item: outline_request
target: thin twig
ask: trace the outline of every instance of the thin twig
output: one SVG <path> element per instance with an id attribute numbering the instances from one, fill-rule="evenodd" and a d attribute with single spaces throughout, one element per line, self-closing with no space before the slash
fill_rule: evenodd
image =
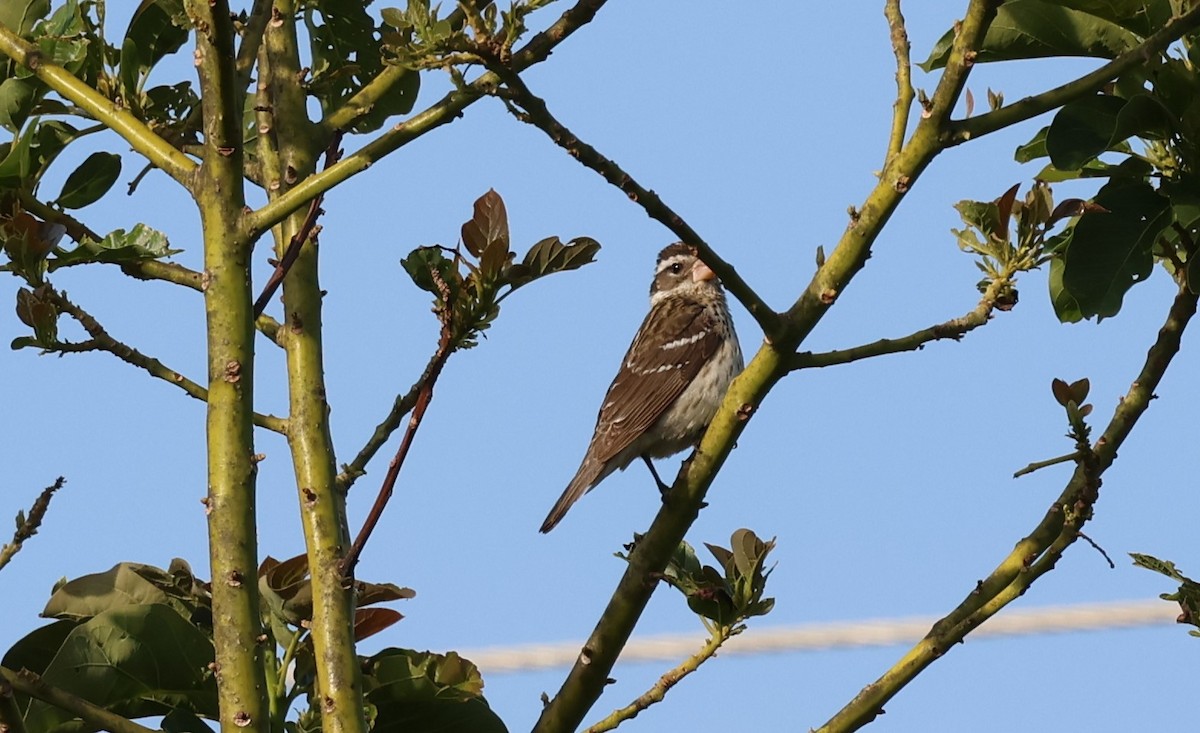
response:
<path id="1" fill-rule="evenodd" d="M 1115 564 L 1106 551 L 1096 542 L 1086 534 L 1078 531 L 1077 536 L 1085 541 L 1103 557 L 1111 569 L 1115 569 Z"/>
<path id="2" fill-rule="evenodd" d="M 494 73 L 485 73 L 464 88 L 454 90 L 426 109 L 407 118 L 325 171 L 304 179 L 259 209 L 247 215 L 245 223 L 251 232 L 261 232 L 281 221 L 320 194 L 345 180 L 366 170 L 379 160 L 415 139 L 461 116 L 463 110 L 487 94 L 500 81 Z M 562 41 L 590 22 L 608 0 L 579 0 L 547 28 L 536 34 L 519 50 L 513 53 L 513 67 L 519 71 L 545 60 Z"/>
<path id="3" fill-rule="evenodd" d="M 392 495 L 397 478 L 432 397 L 434 385 L 454 347 L 452 318 L 453 314 L 453 302 L 449 288 L 435 268 L 430 270 L 431 277 L 441 292 L 441 307 L 437 310 L 441 326 L 438 347 L 427 374 L 429 378 L 423 379 L 405 433 L 395 454 L 390 463 L 379 492 L 363 525 L 349 550 L 340 563 L 340 570 L 344 579 L 351 579 L 362 552 Z"/>
<path id="4" fill-rule="evenodd" d="M 896 73 L 897 95 L 893 107 L 893 117 L 889 140 L 881 177 L 887 178 L 887 170 L 893 160 L 902 150 L 915 94 L 911 81 L 910 44 L 899 0 L 886 0 L 884 12 L 889 26 L 892 47 L 896 60 Z"/>
<path id="5" fill-rule="evenodd" d="M 883 355 L 919 350 L 932 341 L 947 339 L 959 340 L 969 332 L 988 323 L 995 309 L 998 297 L 1014 284 L 1015 272 L 1009 272 L 991 282 L 976 307 L 962 316 L 915 332 L 899 338 L 881 340 L 851 348 L 820 353 L 801 352 L 794 355 L 789 366 L 791 370 L 839 365 Z"/>
<path id="6" fill-rule="evenodd" d="M 431 358 L 420 377 L 414 382 L 406 393 L 397 396 L 387 416 L 378 424 L 370 437 L 351 462 L 343 465 L 342 470 L 336 478 L 338 488 L 344 492 L 348 490 L 358 478 L 365 474 L 367 465 L 400 425 L 402 418 L 413 409 L 426 384 L 435 379 L 442 366 L 443 359 L 440 347 Z"/>
<path id="7" fill-rule="evenodd" d="M 292 238 L 254 305 L 253 313 L 256 318 L 261 315 L 286 276 L 292 265 L 298 257 L 303 246 L 311 236 L 315 236 L 316 222 L 322 212 L 321 205 L 324 198 L 324 192 L 311 201 L 308 212 L 300 228 Z M 325 154 L 324 166 L 326 170 L 340 158 L 341 152 L 340 145 L 343 135 L 342 131 L 335 131 Z"/>
<path id="8" fill-rule="evenodd" d="M 19 524 L 14 532 L 12 542 L 0 547 L 0 569 L 3 569 L 22 548 L 24 541 L 36 534 L 43 521 L 51 499 L 54 493 L 63 487 L 66 478 L 59 476 L 54 483 L 42 490 L 31 506 L 29 512 Z"/>
<path id="9" fill-rule="evenodd" d="M 111 354 L 123 361 L 146 371 L 153 376 L 180 388 L 188 395 L 202 401 L 208 401 L 207 389 L 165 365 L 157 359 L 146 355 L 111 336 L 91 314 L 68 299 L 65 294 L 53 289 L 48 289 L 48 297 L 60 311 L 68 314 L 80 324 L 91 338 L 87 341 L 78 343 L 60 342 L 45 349 L 52 353 L 78 353 L 90 351 L 103 351 Z M 255 425 L 282 434 L 287 434 L 287 420 L 276 416 L 254 413 L 253 420 Z"/>
<path id="10" fill-rule="evenodd" d="M 677 666 L 662 675 L 651 688 L 637 698 L 628 705 L 615 711 L 605 718 L 588 728 L 584 733 L 600 733 L 614 729 L 624 721 L 634 718 L 642 711 L 663 700 L 667 692 L 685 677 L 698 669 L 701 664 L 715 656 L 719 648 L 730 638 L 737 633 L 734 627 L 724 626 L 718 628 L 699 650 Z"/>
<path id="11" fill-rule="evenodd" d="M 504 85 L 492 92 L 511 103 L 507 106 L 516 118 L 539 129 L 577 160 L 623 192 L 652 218 L 661 223 L 683 241 L 696 247 L 702 260 L 713 270 L 730 293 L 742 303 L 756 320 L 769 340 L 776 335 L 780 318 L 741 277 L 732 266 L 720 257 L 689 224 L 653 191 L 642 186 L 617 164 L 583 141 L 554 117 L 543 100 L 532 93 L 516 71 L 495 58 L 482 55 L 495 75 L 500 77 Z"/>
<path id="12" fill-rule="evenodd" d="M 1013 478 L 1018 478 L 1022 476 L 1030 474 L 1038 470 L 1058 464 L 1077 460 L 1080 456 L 1080 451 L 1073 451 L 1072 453 L 1045 460 L 1032 462 L 1023 468 L 1018 470 L 1013 474 Z"/>

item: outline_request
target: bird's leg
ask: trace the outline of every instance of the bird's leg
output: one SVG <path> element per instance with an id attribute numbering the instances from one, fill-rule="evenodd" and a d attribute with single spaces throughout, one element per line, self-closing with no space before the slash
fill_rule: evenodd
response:
<path id="1" fill-rule="evenodd" d="M 653 464 L 648 456 L 644 454 L 641 457 L 650 471 L 664 500 L 665 500 L 671 487 L 663 482 L 659 476 Z"/>

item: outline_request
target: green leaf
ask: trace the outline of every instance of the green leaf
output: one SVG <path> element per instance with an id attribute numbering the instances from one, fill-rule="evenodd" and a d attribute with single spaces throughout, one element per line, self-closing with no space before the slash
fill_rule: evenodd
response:
<path id="1" fill-rule="evenodd" d="M 179 707 L 215 719 L 217 715 L 216 685 L 210 667 L 214 658 L 212 642 L 207 636 L 168 606 L 152 604 L 124 606 L 103 612 L 72 630 L 42 676 L 44 681 L 126 717 L 137 718 L 153 715 L 165 715 Z M 30 731 L 49 731 L 73 718 L 72 714 L 40 701 L 32 701 L 24 721 Z"/>
<path id="2" fill-rule="evenodd" d="M 45 17 L 50 9 L 50 0 L 4 0 L 0 5 L 0 24 L 22 36 L 26 36 L 33 28 L 37 21 Z"/>
<path id="3" fill-rule="evenodd" d="M 184 0 L 142 0 L 132 17 L 122 42 L 120 72 L 124 95 L 127 100 L 137 100 L 142 86 L 151 69 L 163 58 L 178 51 L 188 39 L 191 27 L 184 5 Z"/>
<path id="4" fill-rule="evenodd" d="M 1116 129 L 1118 116 L 1126 102 L 1120 98 L 1103 95 L 1097 95 L 1078 100 L 1063 107 L 1055 116 L 1046 134 L 1046 150 L 1054 166 L 1060 170 L 1077 170 L 1097 155 L 1109 149 Z"/>
<path id="5" fill-rule="evenodd" d="M 1097 316 L 1101 319 L 1115 315 L 1120 309 L 1124 295 L 1130 287 L 1148 277 L 1153 267 L 1153 247 L 1158 236 L 1172 221 L 1168 200 L 1144 182 L 1118 179 L 1106 184 L 1093 200 L 1102 210 L 1093 209 L 1083 214 L 1073 227 L 1069 243 L 1063 253 L 1062 286 L 1075 301 L 1083 317 Z"/>
<path id="6" fill-rule="evenodd" d="M 8 146 L 3 158 L 0 162 L 0 189 L 9 188 L 15 189 L 25 187 L 31 188 L 34 181 L 30 179 L 31 167 L 31 156 L 30 149 L 33 141 L 37 126 L 30 124 L 14 143 Z M 5 147 L 0 147 L 0 151 L 5 151 Z"/>
<path id="7" fill-rule="evenodd" d="M 376 711 L 372 733 L 402 733 L 406 731 L 469 731 L 473 733 L 507 733 L 504 724 L 490 709 L 482 696 L 483 682 L 475 665 L 453 652 L 444 654 L 387 648 L 365 660 L 363 684 L 366 698 Z"/>
<path id="8" fill-rule="evenodd" d="M 421 289 L 434 294 L 440 303 L 442 296 L 441 288 L 434 278 L 433 273 L 438 273 L 443 281 L 453 292 L 454 288 L 452 283 L 457 283 L 459 277 L 453 261 L 446 257 L 442 249 L 438 247 L 420 247 L 415 249 L 405 258 L 401 262 L 402 266 L 416 285 Z"/>
<path id="9" fill-rule="evenodd" d="M 1132 48 L 1171 17 L 1170 0 L 1110 0 L 1010 0 L 1000 6 L 976 55 L 975 62 L 987 62 L 1065 56 L 1112 58 Z M 917 65 L 927 72 L 943 68 L 948 61 L 955 34 L 950 29 L 938 40 L 926 61 Z"/>
<path id="10" fill-rule="evenodd" d="M 36 674 L 42 674 L 49 665 L 62 646 L 70 632 L 77 626 L 76 622 L 65 620 L 58 620 L 34 630 L 20 639 L 8 650 L 0 661 L 0 665 L 13 670 L 27 669 Z"/>
<path id="11" fill-rule="evenodd" d="M 133 563 L 119 563 L 107 571 L 88 575 L 69 581 L 54 592 L 40 615 L 46 617 L 76 621 L 86 620 L 109 610 L 131 606 L 140 606 L 169 603 L 169 597 L 163 589 L 146 578 L 139 570 L 147 566 Z"/>
<path id="12" fill-rule="evenodd" d="M 1063 323 L 1075 323 L 1084 320 L 1083 313 L 1077 301 L 1062 284 L 1064 266 L 1061 258 L 1056 257 L 1050 261 L 1050 270 L 1048 280 L 1049 293 L 1056 317 Z"/>
<path id="13" fill-rule="evenodd" d="M 58 311 L 46 292 L 47 285 L 44 284 L 32 290 L 20 288 L 17 293 L 17 316 L 24 324 L 33 328 L 37 344 L 44 347 L 54 344 L 57 340 L 57 327 Z M 20 348 L 14 344 L 13 348 Z"/>
<path id="14" fill-rule="evenodd" d="M 31 76 L 27 78 L 9 78 L 0 83 L 0 125 L 15 133 L 22 128 L 32 111 L 35 104 L 47 88 L 39 80 Z"/>
<path id="15" fill-rule="evenodd" d="M 521 264 L 511 266 L 504 275 L 514 289 L 541 277 L 554 273 L 577 269 L 593 261 L 596 254 L 600 249 L 600 244 L 591 238 L 585 237 L 576 238 L 564 245 L 558 237 L 549 237 L 538 242 L 528 251 Z"/>
<path id="16" fill-rule="evenodd" d="M 121 263 L 149 259 L 160 259 L 183 251 L 170 248 L 166 235 L 143 224 L 138 224 L 127 234 L 124 229 L 118 229 L 107 235 L 99 242 L 87 238 L 75 249 L 57 256 L 49 262 L 51 270 L 63 267 L 92 262 Z"/>
<path id="17" fill-rule="evenodd" d="M 122 161 L 120 155 L 104 152 L 94 152 L 77 168 L 69 175 L 55 203 L 65 209 L 77 209 L 89 205 L 100 199 L 113 186 L 120 174 Z"/>

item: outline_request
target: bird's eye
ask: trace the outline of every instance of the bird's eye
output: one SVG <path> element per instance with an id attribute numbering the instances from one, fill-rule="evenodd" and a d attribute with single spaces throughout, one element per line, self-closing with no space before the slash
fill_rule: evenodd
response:
<path id="1" fill-rule="evenodd" d="M 672 274 L 677 274 L 681 273 L 683 269 L 683 265 L 680 263 L 673 263 L 669 269 Z"/>

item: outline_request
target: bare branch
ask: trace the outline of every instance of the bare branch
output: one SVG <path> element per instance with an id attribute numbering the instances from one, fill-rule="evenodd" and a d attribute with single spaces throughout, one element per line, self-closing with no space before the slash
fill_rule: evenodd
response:
<path id="1" fill-rule="evenodd" d="M 28 513 L 18 524 L 11 543 L 3 545 L 0 549 L 0 569 L 3 569 L 22 548 L 24 541 L 36 534 L 43 521 L 51 499 L 54 493 L 63 487 L 66 478 L 59 476 L 53 484 L 43 489 L 32 505 Z M 0 691 L 1 697 L 4 691 Z"/>
<path id="2" fill-rule="evenodd" d="M 769 339 L 775 336 L 779 326 L 779 317 L 741 277 L 734 268 L 719 256 L 681 216 L 672 209 L 653 191 L 642 186 L 617 164 L 580 139 L 553 116 L 542 99 L 533 94 L 517 73 L 495 59 L 489 59 L 489 66 L 503 81 L 504 87 L 493 92 L 510 102 L 509 109 L 519 119 L 538 128 L 573 157 L 623 192 L 652 218 L 661 223 L 682 240 L 696 247 L 702 260 L 716 273 L 729 292 L 741 302 L 756 320 Z"/>
<path id="3" fill-rule="evenodd" d="M 588 728 L 584 733 L 600 733 L 614 729 L 624 721 L 634 718 L 642 711 L 663 700 L 667 692 L 685 677 L 698 669 L 700 665 L 716 655 L 719 648 L 730 638 L 740 632 L 738 627 L 723 626 L 717 628 L 715 633 L 706 641 L 702 648 L 674 668 L 663 674 L 649 690 L 641 695 L 628 705 L 615 711 L 601 721 Z"/>
<path id="4" fill-rule="evenodd" d="M 76 353 L 90 351 L 102 351 L 110 353 L 123 361 L 146 371 L 153 376 L 182 389 L 186 394 L 202 401 L 208 401 L 208 392 L 205 388 L 165 365 L 157 359 L 146 355 L 110 336 L 100 323 L 86 311 L 72 302 L 61 292 L 50 288 L 49 296 L 56 307 L 76 320 L 91 337 L 88 341 L 77 343 L 61 342 L 45 349 L 54 353 Z M 282 434 L 287 433 L 287 420 L 282 418 L 255 413 L 253 419 L 254 425 Z"/>
<path id="5" fill-rule="evenodd" d="M 914 96 L 914 91 L 911 81 L 910 45 L 903 16 L 900 7 L 900 0 L 886 0 L 884 12 L 890 31 L 890 36 L 897 67 L 896 76 L 897 96 L 893 106 L 893 119 L 884 163 L 881 176 L 886 177 L 888 169 L 892 161 L 899 153 L 903 146 Z"/>

